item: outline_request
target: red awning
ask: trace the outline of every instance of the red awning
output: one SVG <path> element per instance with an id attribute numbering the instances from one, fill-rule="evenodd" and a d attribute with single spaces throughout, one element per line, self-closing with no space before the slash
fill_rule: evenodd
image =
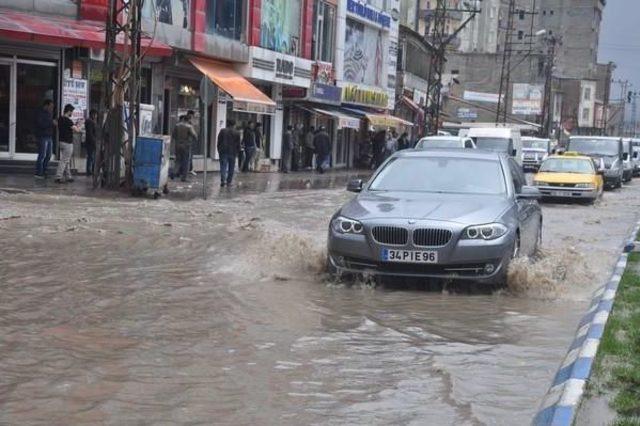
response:
<path id="1" fill-rule="evenodd" d="M 52 16 L 44 16 L 28 14 L 0 8 L 0 38 L 37 43 L 46 45 L 67 46 L 101 49 L 105 48 L 105 23 Z M 145 37 L 142 40 L 142 49 L 148 56 L 169 56 L 173 53 L 171 47 Z"/>

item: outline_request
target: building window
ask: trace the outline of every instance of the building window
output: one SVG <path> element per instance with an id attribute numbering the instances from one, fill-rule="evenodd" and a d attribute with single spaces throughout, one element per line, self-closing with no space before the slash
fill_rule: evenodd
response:
<path id="1" fill-rule="evenodd" d="M 207 0 L 206 7 L 206 12 L 207 32 L 211 34 L 216 34 L 228 38 L 239 40 L 243 40 L 243 15 L 243 4 L 242 0 Z"/>
<path id="2" fill-rule="evenodd" d="M 584 90 L 584 100 L 589 101 L 591 100 L 591 89 L 590 87 L 586 87 Z"/>
<path id="3" fill-rule="evenodd" d="M 301 20 L 301 0 L 263 0 L 261 7 L 261 33 L 260 46 L 272 50 L 297 56 L 299 51 Z"/>
<path id="4" fill-rule="evenodd" d="M 554 10 L 550 10 L 549 13 L 552 17 L 554 14 Z"/>
<path id="5" fill-rule="evenodd" d="M 524 10 L 520 10 L 519 13 L 519 20 L 524 20 L 525 18 L 525 12 Z"/>
<path id="6" fill-rule="evenodd" d="M 590 121 L 589 120 L 590 114 L 590 109 L 588 108 L 584 108 L 582 112 L 582 120 L 586 122 Z"/>
<path id="7" fill-rule="evenodd" d="M 316 17 L 313 40 L 312 41 L 313 45 L 314 59 L 326 62 L 333 62 L 333 55 L 335 43 L 335 31 L 336 11 L 335 7 L 322 1 L 315 2 L 315 15 Z"/>
<path id="8" fill-rule="evenodd" d="M 520 30 L 519 32 L 518 30 L 518 34 L 517 36 L 518 40 L 523 40 L 524 38 L 524 31 Z"/>
<path id="9" fill-rule="evenodd" d="M 166 24 L 181 27 L 185 29 L 190 29 L 190 10 L 191 4 L 190 0 L 152 0 L 144 2 L 143 9 L 143 17 L 150 19 L 156 19 L 160 22 Z"/>

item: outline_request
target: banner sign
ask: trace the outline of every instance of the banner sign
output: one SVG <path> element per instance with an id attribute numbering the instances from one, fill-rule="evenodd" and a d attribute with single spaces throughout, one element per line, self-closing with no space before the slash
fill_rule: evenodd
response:
<path id="1" fill-rule="evenodd" d="M 74 105 L 74 110 L 71 119 L 75 122 L 79 120 L 83 121 L 85 118 L 85 114 L 87 109 L 88 97 L 88 81 L 83 79 L 65 78 L 63 83 L 62 98 L 62 103 L 63 107 L 68 104 Z"/>
<path id="2" fill-rule="evenodd" d="M 467 108 L 458 108 L 457 111 L 457 117 L 460 119 L 476 119 L 478 118 L 478 114 L 476 110 L 475 109 Z"/>
<path id="3" fill-rule="evenodd" d="M 498 104 L 499 96 L 498 94 L 481 92 L 468 91 L 464 90 L 463 99 L 469 101 L 481 102 L 492 103 Z"/>
<path id="4" fill-rule="evenodd" d="M 342 97 L 342 89 L 339 87 L 319 83 L 315 81 L 311 86 L 309 90 L 309 100 L 324 103 L 328 103 L 333 104 L 340 105 Z"/>
<path id="5" fill-rule="evenodd" d="M 390 15 L 376 9 L 365 3 L 355 0 L 347 0 L 347 11 L 358 16 L 368 21 L 379 25 L 385 28 L 390 28 L 391 19 Z"/>
<path id="6" fill-rule="evenodd" d="M 544 89 L 544 85 L 518 84 L 513 83 L 513 92 L 512 113 L 515 115 L 542 115 L 542 101 Z"/>
<path id="7" fill-rule="evenodd" d="M 347 85 L 342 88 L 342 102 L 349 104 L 360 105 L 386 109 L 388 106 L 389 97 L 387 93 L 382 91 L 361 88 L 354 85 Z"/>

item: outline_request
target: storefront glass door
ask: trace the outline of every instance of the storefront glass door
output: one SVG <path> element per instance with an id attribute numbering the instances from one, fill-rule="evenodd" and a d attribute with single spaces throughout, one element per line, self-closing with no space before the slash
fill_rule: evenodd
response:
<path id="1" fill-rule="evenodd" d="M 12 145 L 11 139 L 13 134 L 13 130 L 15 119 L 12 109 L 12 100 L 15 96 L 12 96 L 12 73 L 13 67 L 11 63 L 0 61 L 0 156 L 8 156 Z"/>
<path id="2" fill-rule="evenodd" d="M 0 58 L 0 157 L 29 160 L 33 160 L 37 157 L 38 143 L 35 133 L 35 121 L 37 113 L 46 99 L 52 100 L 57 105 L 58 70 L 57 63 L 28 61 L 8 58 L 4 59 Z"/>

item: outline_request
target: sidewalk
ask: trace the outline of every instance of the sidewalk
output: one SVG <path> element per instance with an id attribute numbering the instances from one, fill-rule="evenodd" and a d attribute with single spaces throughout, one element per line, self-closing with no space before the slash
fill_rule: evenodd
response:
<path id="1" fill-rule="evenodd" d="M 306 171 L 302 172 L 292 172 L 287 174 L 277 173 L 236 173 L 233 184 L 230 188 L 220 188 L 220 176 L 218 172 L 211 172 L 207 173 L 208 198 L 222 197 L 227 198 L 249 194 L 284 191 L 341 188 L 345 188 L 349 180 L 356 178 L 367 178 L 371 173 L 367 170 L 333 170 L 321 175 L 315 172 Z M 119 192 L 93 188 L 91 178 L 83 175 L 74 176 L 75 181 L 67 184 L 56 184 L 52 178 L 45 181 L 35 179 L 30 175 L 0 175 L 0 192 L 25 192 L 94 197 L 130 197 L 126 192 Z M 189 176 L 189 182 L 182 182 L 178 179 L 169 181 L 169 194 L 162 197 L 173 200 L 187 200 L 203 198 L 203 174 L 199 172 L 198 176 Z M 154 194 L 148 193 L 149 198 Z"/>

